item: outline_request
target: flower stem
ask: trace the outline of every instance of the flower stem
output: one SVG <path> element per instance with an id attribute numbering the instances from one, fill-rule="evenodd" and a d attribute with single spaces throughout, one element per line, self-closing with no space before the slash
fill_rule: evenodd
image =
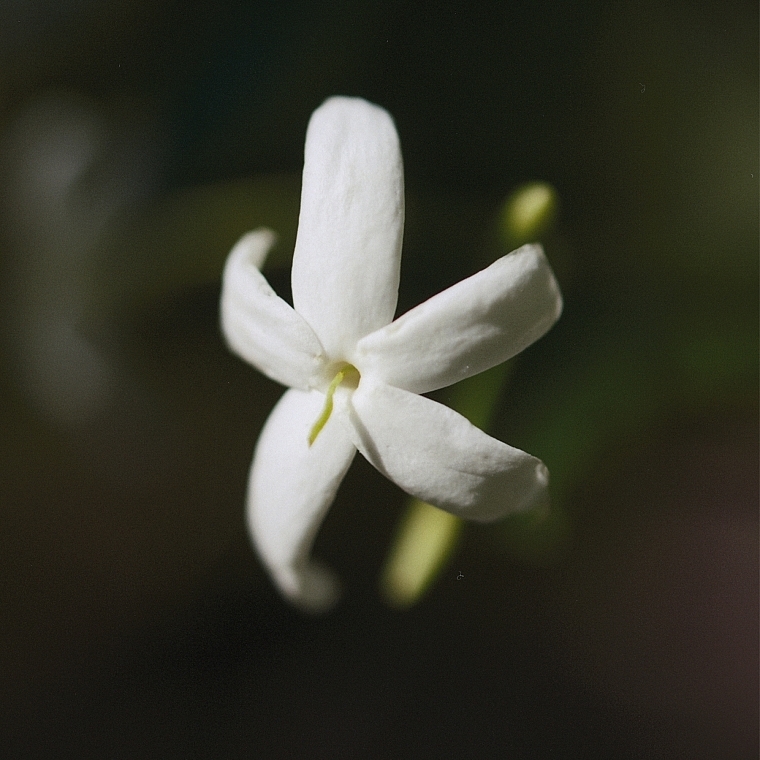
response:
<path id="1" fill-rule="evenodd" d="M 391 552 L 384 568 L 380 581 L 381 592 L 390 606 L 402 609 L 414 604 L 434 580 L 456 546 L 463 522 L 457 517 L 419 500 L 411 499 Z"/>

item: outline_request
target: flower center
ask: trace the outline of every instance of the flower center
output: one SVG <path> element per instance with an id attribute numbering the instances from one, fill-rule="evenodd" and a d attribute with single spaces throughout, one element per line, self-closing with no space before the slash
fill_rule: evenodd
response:
<path id="1" fill-rule="evenodd" d="M 317 437 L 329 419 L 333 409 L 333 397 L 338 387 L 343 384 L 353 389 L 357 388 L 360 380 L 360 374 L 356 368 L 350 364 L 344 364 L 333 378 L 327 390 L 323 410 L 312 427 L 308 437 L 309 446 L 313 445 Z"/>

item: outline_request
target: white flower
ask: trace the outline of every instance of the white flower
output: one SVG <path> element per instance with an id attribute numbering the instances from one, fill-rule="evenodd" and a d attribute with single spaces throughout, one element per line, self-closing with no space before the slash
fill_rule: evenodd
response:
<path id="1" fill-rule="evenodd" d="M 293 308 L 277 296 L 259 271 L 275 235 L 264 228 L 242 237 L 230 254 L 224 270 L 221 310 L 223 332 L 232 350 L 270 378 L 289 387 L 271 413 L 261 433 L 251 467 L 247 500 L 248 524 L 258 553 L 278 587 L 294 603 L 312 610 L 325 609 L 337 599 L 337 583 L 333 573 L 309 559 L 313 539 L 357 450 L 384 474 L 411 495 L 465 518 L 486 522 L 533 506 L 546 497 L 548 473 L 542 461 L 486 435 L 452 410 L 418 394 L 440 389 L 505 361 L 542 336 L 558 318 L 562 305 L 560 291 L 539 245 L 526 245 L 392 321 L 396 307 L 404 215 L 403 170 L 397 133 L 388 112 L 361 99 L 338 97 L 327 100 L 312 116 L 307 130 L 299 227 L 292 268 Z"/>

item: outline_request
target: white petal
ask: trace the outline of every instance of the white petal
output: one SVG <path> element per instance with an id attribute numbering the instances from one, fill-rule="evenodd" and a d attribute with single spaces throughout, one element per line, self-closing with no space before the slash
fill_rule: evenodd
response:
<path id="1" fill-rule="evenodd" d="M 431 400 L 394 387 L 363 380 L 352 395 L 346 416 L 350 422 L 355 445 L 374 466 L 411 495 L 467 519 L 490 521 L 514 512 L 545 504 L 548 498 L 548 471 L 540 460 L 490 437 L 452 410 Z"/>
<path id="2" fill-rule="evenodd" d="M 361 99 L 338 97 L 327 100 L 311 117 L 306 138 L 300 218 L 292 272 L 293 305 L 312 327 L 332 359 L 342 359 L 361 337 L 392 321 L 396 306 L 404 216 L 403 171 L 399 142 L 392 119 L 386 111 Z"/>
<path id="3" fill-rule="evenodd" d="M 222 330 L 231 349 L 270 378 L 287 386 L 307 389 L 317 384 L 319 373 L 325 362 L 322 346 L 313 331 L 299 314 L 275 293 L 259 270 L 275 238 L 274 233 L 263 228 L 244 235 L 229 254 L 224 270 L 221 300 L 221 318 Z"/>
<path id="4" fill-rule="evenodd" d="M 484 270 L 440 293 L 406 313 L 393 322 L 360 340 L 353 355 L 347 357 L 363 374 L 415 393 L 425 393 L 454 383 L 481 372 L 514 356 L 543 335 L 559 317 L 562 307 L 562 298 L 551 269 L 539 245 L 527 245 L 498 260 Z"/>
<path id="5" fill-rule="evenodd" d="M 296 604 L 312 611 L 325 610 L 336 601 L 338 594 L 337 580 L 332 572 L 310 560 L 309 554 L 316 533 L 356 452 L 344 427 L 332 416 L 310 448 L 307 441 L 308 435 L 324 404 L 324 394 L 314 391 L 308 393 L 291 389 L 284 394 L 269 416 L 258 441 L 249 478 L 247 512 L 249 529 L 260 557 L 283 594 Z"/>

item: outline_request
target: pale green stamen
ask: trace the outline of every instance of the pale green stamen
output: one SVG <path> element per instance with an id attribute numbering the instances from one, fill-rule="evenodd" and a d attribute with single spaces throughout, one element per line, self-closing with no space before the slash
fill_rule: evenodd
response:
<path id="1" fill-rule="evenodd" d="M 312 427 L 308 437 L 309 447 L 313 444 L 321 431 L 329 419 L 333 410 L 333 396 L 338 387 L 345 381 L 353 387 L 357 387 L 360 375 L 357 369 L 349 364 L 345 364 L 335 376 L 328 387 L 325 398 L 325 403 L 322 412 Z"/>

